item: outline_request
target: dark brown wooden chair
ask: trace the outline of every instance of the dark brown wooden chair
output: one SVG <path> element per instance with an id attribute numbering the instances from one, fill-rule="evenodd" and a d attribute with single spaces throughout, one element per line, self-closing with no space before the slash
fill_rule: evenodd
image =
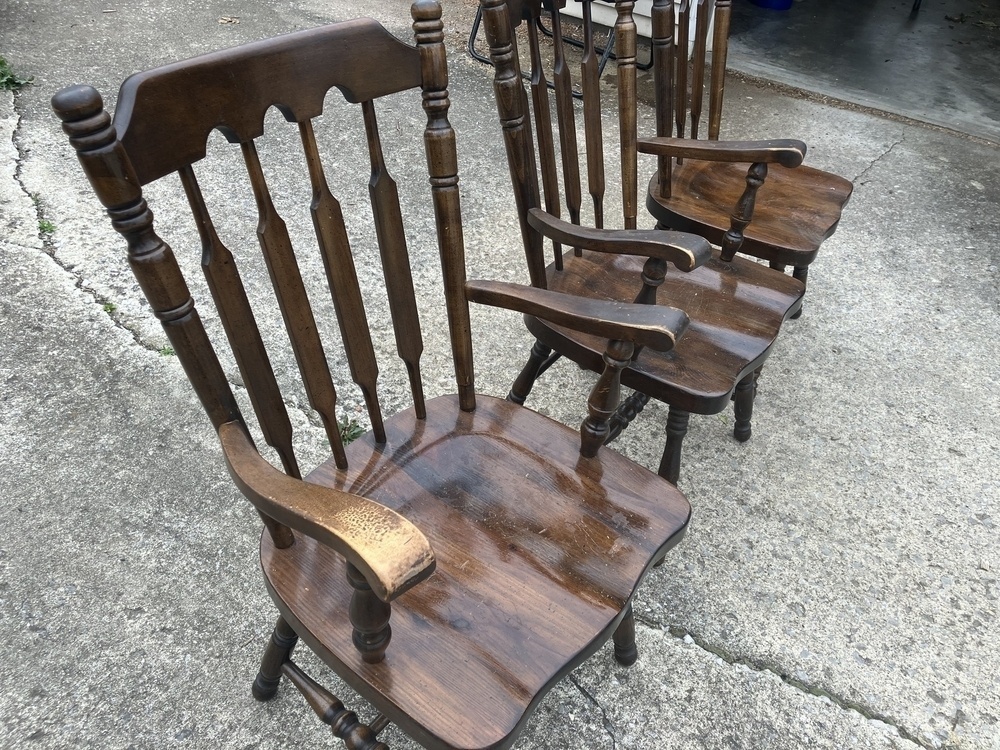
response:
<path id="1" fill-rule="evenodd" d="M 719 245 L 731 225 L 731 217 L 747 185 L 755 185 L 756 197 L 738 252 L 769 261 L 772 268 L 782 271 L 791 266 L 793 276 L 806 284 L 809 265 L 814 261 L 823 241 L 834 233 L 854 187 L 851 182 L 837 175 L 800 164 L 785 162 L 753 164 L 759 143 L 719 141 L 722 116 L 731 8 L 731 0 L 655 0 L 652 10 L 656 86 L 657 138 L 640 142 L 639 152 L 658 155 L 658 165 L 647 190 L 647 209 L 656 218 L 659 227 L 698 233 Z M 690 17 L 692 8 L 697 12 L 691 65 L 688 61 Z M 714 15 L 711 56 L 708 60 L 708 33 Z M 708 109 L 702 110 L 706 83 L 708 90 Z M 707 116 L 707 140 L 697 140 L 705 133 L 703 113 Z"/>
<path id="2" fill-rule="evenodd" d="M 736 254 L 754 206 L 754 195 L 769 163 L 800 164 L 805 148 L 798 140 L 746 144 L 741 154 L 754 162 L 742 194 L 731 208 L 730 226 L 715 253 L 679 252 L 675 255 L 643 258 L 645 244 L 662 234 L 657 230 L 637 230 L 637 153 L 656 141 L 638 139 L 636 88 L 636 31 L 631 2 L 617 2 L 616 45 L 618 134 L 620 167 L 624 232 L 604 229 L 605 173 L 601 100 L 589 2 L 584 3 L 581 77 L 585 164 L 578 144 L 571 75 L 558 23 L 554 23 L 555 118 L 551 114 L 541 49 L 533 21 L 540 11 L 540 0 L 511 0 L 511 10 L 520 7 L 529 46 L 531 115 L 521 78 L 521 66 L 506 0 L 481 0 L 495 74 L 495 91 L 518 208 L 531 283 L 538 287 L 598 299 L 674 305 L 686 311 L 692 323 L 676 348 L 666 353 L 644 350 L 635 354 L 621 381 L 637 391 L 622 404 L 612 421 L 611 440 L 631 421 L 652 397 L 668 404 L 667 440 L 658 472 L 673 483 L 678 479 L 682 444 L 691 412 L 714 415 L 735 400 L 735 439 L 749 440 L 757 376 L 775 341 L 783 321 L 799 309 L 805 286 L 799 281 Z M 603 366 L 603 345 L 597 337 L 526 315 L 526 325 L 536 340 L 527 363 L 513 384 L 509 398 L 523 404 L 538 376 L 560 355 L 599 372 Z M 581 228 L 583 170 L 592 199 L 594 228 Z M 681 147 L 684 157 L 710 153 L 716 144 L 686 140 Z M 561 220 L 560 170 L 555 157 L 558 143 L 568 222 Z M 551 239 L 556 259 L 546 267 L 543 255 L 543 238 Z M 654 73 L 663 74 L 663 49 L 654 48 Z M 539 194 L 538 171 L 544 192 L 544 208 Z"/>
<path id="3" fill-rule="evenodd" d="M 628 664 L 636 658 L 630 600 L 644 575 L 683 536 L 691 508 L 674 486 L 602 445 L 617 400 L 619 375 L 636 346 L 668 351 L 687 323 L 685 314 L 673 309 L 587 300 L 529 287 L 466 279 L 454 133 L 448 121 L 449 102 L 440 6 L 430 0 L 413 4 L 416 48 L 398 41 L 372 20 L 350 21 L 218 52 L 132 76 L 122 85 L 113 121 L 93 87 L 75 86 L 57 93 L 52 103 L 113 226 L 127 241 L 129 263 L 217 431 L 230 474 L 265 522 L 259 550 L 266 585 L 280 613 L 252 691 L 259 700 L 270 699 L 285 675 L 350 750 L 386 750 L 376 735 L 391 722 L 428 748 L 507 748 L 548 689 L 613 636 L 617 659 Z M 521 406 L 474 393 L 469 301 L 504 307 L 604 337 L 606 362 L 581 434 Z M 241 154 L 259 213 L 257 238 L 311 406 L 326 428 L 333 456 L 304 477 L 292 445 L 292 425 L 254 314 L 268 294 L 251 306 L 237 266 L 257 251 L 223 245 L 194 173 L 212 129 L 219 129 Z M 386 169 L 375 109 L 380 96 L 420 88 L 428 122 L 423 134 L 430 181 L 425 216 L 433 203 L 457 393 L 424 400 L 420 364 L 422 340 L 397 185 Z M 315 134 L 332 115 L 315 124 L 333 87 L 361 109 L 372 168 L 370 194 L 396 346 L 409 376 L 412 407 L 384 416 L 378 395 L 376 356 L 340 205 L 328 187 Z M 256 148 L 269 107 L 277 107 L 301 138 L 313 194 L 311 213 L 352 375 L 366 396 L 372 430 L 347 446 L 335 417 L 336 393 L 288 231 L 265 184 L 264 151 Z M 142 186 L 178 174 L 200 234 L 203 271 L 264 438 L 280 458 L 282 472 L 260 455 L 170 247 L 155 231 Z M 367 726 L 290 660 L 299 638 L 379 710 L 380 716 Z M 239 205 L 229 186 L 225 205 Z"/>

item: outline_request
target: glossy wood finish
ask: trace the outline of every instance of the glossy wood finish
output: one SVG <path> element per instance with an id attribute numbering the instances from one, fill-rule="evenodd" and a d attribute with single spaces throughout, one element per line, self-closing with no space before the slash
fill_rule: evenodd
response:
<path id="1" fill-rule="evenodd" d="M 699 151 L 691 147 L 670 151 L 639 147 L 640 152 L 661 154 L 647 193 L 647 208 L 661 226 L 702 234 L 718 244 L 731 226 L 730 217 L 743 191 L 747 164 L 765 162 L 770 142 L 718 141 L 721 128 L 731 6 L 730 0 L 697 0 L 697 24 L 690 67 L 687 58 L 688 23 L 682 18 L 689 9 L 689 0 L 655 0 L 652 13 L 656 109 L 675 112 L 674 123 L 657 115 L 657 137 L 684 139 L 687 131 L 689 144 L 703 132 L 703 90 L 708 87 L 707 136 Z M 815 258 L 822 242 L 834 232 L 854 186 L 847 180 L 829 172 L 803 167 L 792 157 L 780 160 L 782 166 L 798 169 L 773 169 L 761 188 L 757 205 L 744 232 L 739 252 L 774 262 L 776 267 L 793 266 L 798 279 L 805 281 L 805 269 Z M 706 59 L 709 18 L 715 17 L 710 65 Z M 679 8 L 678 43 L 674 46 L 673 8 Z M 741 171 L 732 161 L 744 163 Z"/>
<path id="2" fill-rule="evenodd" d="M 424 745 L 463 748 L 506 747 L 528 709 L 548 687 L 610 637 L 641 574 L 676 541 L 687 520 L 688 504 L 663 480 L 608 449 L 599 449 L 597 458 L 581 458 L 576 432 L 512 403 L 479 395 L 475 412 L 464 412 L 454 396 L 428 401 L 426 421 L 406 411 L 386 419 L 387 443 L 378 445 L 369 434 L 348 446 L 349 469 L 341 472 L 330 461 L 307 478 L 341 492 L 363 494 L 403 514 L 428 534 L 438 562 L 436 574 L 400 598 L 392 612 L 392 642 L 381 664 L 364 663 L 351 644 L 351 624 L 342 603 L 351 597 L 341 557 L 305 537 L 286 550 L 274 550 L 266 534 L 262 539 L 262 568 L 280 609 L 303 639 L 378 709 Z"/>
<path id="3" fill-rule="evenodd" d="M 794 140 L 730 143 L 669 137 L 675 125 L 684 133 L 688 100 L 684 85 L 656 80 L 657 95 L 669 103 L 657 111 L 659 138 L 638 138 L 635 64 L 636 32 L 631 2 L 616 2 L 617 108 L 610 115 L 618 119 L 622 230 L 578 227 L 541 208 L 528 118 L 508 12 L 502 0 L 480 0 L 495 73 L 494 85 L 533 286 L 600 300 L 633 301 L 656 308 L 672 306 L 687 312 L 691 323 L 670 352 L 661 353 L 637 344 L 620 380 L 640 393 L 609 417 L 605 438 L 612 439 L 639 414 L 649 396 L 671 405 L 661 474 L 676 483 L 689 413 L 715 414 L 728 406 L 739 384 L 764 363 L 783 323 L 799 309 L 804 288 L 800 282 L 736 255 L 741 250 L 769 164 L 795 166 L 802 162 L 806 145 Z M 656 243 L 657 230 L 636 230 L 637 156 L 639 152 L 656 154 L 664 180 L 705 156 L 739 164 L 739 190 L 727 207 L 725 229 L 712 238 L 722 249 L 714 253 L 704 238 L 680 234 L 669 236 L 669 246 Z M 539 374 L 552 362 L 552 351 L 603 374 L 618 361 L 613 335 L 579 330 L 526 313 L 526 325 L 537 340 L 528 361 L 512 385 L 510 399 L 523 404 Z M 654 7 L 654 76 L 686 80 L 688 66 L 677 50 L 688 50 L 683 31 L 676 46 L 673 41 L 673 3 L 658 0 Z M 546 269 L 545 279 L 539 279 L 536 266 L 543 237 L 578 251 Z M 737 405 L 736 440 L 746 440 L 751 433 L 753 390 L 742 389 Z M 552 122 L 535 105 L 531 112 L 536 130 L 547 128 Z M 584 118 L 594 105 L 586 101 L 594 86 L 584 85 Z M 604 154 L 586 153 L 587 164 L 603 162 Z M 705 48 L 704 14 L 696 47 Z M 590 74 L 586 58 L 580 74 L 585 82 Z M 552 134 L 539 133 L 539 144 L 555 138 Z M 532 61 L 539 57 L 529 34 Z M 531 3 L 525 6 L 527 21 L 533 20 Z M 685 1 L 679 9 L 682 16 L 691 10 Z M 753 161 L 749 173 L 743 161 Z M 551 197 L 546 186 L 546 208 Z M 596 149 L 597 138 L 587 142 Z"/>
<path id="4" fill-rule="evenodd" d="M 672 308 L 573 297 L 550 290 L 466 278 L 455 134 L 450 124 L 443 27 L 438 3 L 418 0 L 412 7 L 416 48 L 397 41 L 373 20 L 346 22 L 220 52 L 134 76 L 124 84 L 114 122 L 93 87 L 75 86 L 58 93 L 52 103 L 96 193 L 127 243 L 129 263 L 216 429 L 232 479 L 265 521 L 260 553 L 269 589 L 281 613 L 251 689 L 258 700 L 272 699 L 284 675 L 348 750 L 388 750 L 377 735 L 393 721 L 431 749 L 507 747 L 548 688 L 613 636 L 615 658 L 626 664 L 636 659 L 631 599 L 644 574 L 683 535 L 691 509 L 681 494 L 665 480 L 602 447 L 617 405 L 620 375 L 636 348 L 669 352 L 688 324 L 687 315 Z M 602 337 L 605 362 L 590 399 L 580 398 L 581 434 L 515 404 L 475 394 L 469 301 L 508 308 Z M 388 172 L 377 120 L 377 96 L 419 87 L 426 119 L 423 144 L 444 288 L 456 394 L 424 402 L 420 363 L 423 342 L 397 185 Z M 397 352 L 405 364 L 414 404 L 402 413 L 385 415 L 378 397 L 379 364 L 366 312 L 342 208 L 324 171 L 319 127 L 337 127 L 340 108 L 353 104 L 361 109 L 372 172 L 369 193 Z M 346 447 L 336 426 L 337 393 L 300 266 L 301 248 L 277 210 L 255 142 L 269 107 L 277 105 L 291 125 L 273 128 L 301 146 L 308 170 L 313 228 L 344 343 L 349 373 L 362 390 L 373 429 Z M 281 471 L 259 453 L 170 247 L 157 235 L 140 185 L 177 170 L 197 225 L 207 283 L 266 441 L 279 455 Z M 276 300 L 311 405 L 330 436 L 332 457 L 303 482 L 294 452 L 291 422 L 253 310 Z M 231 251 L 219 238 L 194 171 L 212 127 L 225 131 L 246 171 L 258 214 L 257 241 L 245 236 Z M 367 725 L 291 660 L 300 639 L 383 712 Z M 250 301 L 236 265 L 255 252 L 263 256 L 274 293 Z M 661 233 L 637 243 L 682 265 L 693 265 L 706 250 Z M 544 287 L 541 239 L 535 231 L 536 276 Z M 326 93 L 339 86 L 348 104 Z M 509 142 L 525 146 L 515 127 Z"/>

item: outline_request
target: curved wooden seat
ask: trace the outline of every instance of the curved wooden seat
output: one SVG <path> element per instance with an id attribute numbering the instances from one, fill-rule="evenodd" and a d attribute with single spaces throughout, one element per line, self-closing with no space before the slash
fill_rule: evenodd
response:
<path id="1" fill-rule="evenodd" d="M 782 322 L 795 313 L 801 304 L 805 286 L 791 277 L 778 275 L 764 265 L 737 256 L 730 264 L 720 261 L 717 251 L 710 261 L 688 273 L 668 272 L 657 296 L 658 303 L 685 309 L 691 323 L 672 351 L 661 353 L 645 349 L 622 374 L 622 383 L 685 411 L 707 414 L 720 413 L 729 403 L 738 382 L 764 362 L 779 332 Z M 548 267 L 549 289 L 599 299 L 621 299 L 634 289 L 634 280 L 642 271 L 643 259 L 635 256 L 612 256 L 585 251 L 581 257 L 566 255 L 562 272 Z M 590 369 L 600 369 L 606 342 L 598 337 L 580 334 L 535 318 L 526 319 L 530 332 L 546 345 Z"/>
<path id="2" fill-rule="evenodd" d="M 691 508 L 681 494 L 663 479 L 604 447 L 594 459 L 580 458 L 578 432 L 507 401 L 479 396 L 475 412 L 462 412 L 456 396 L 427 401 L 427 420 L 416 419 L 412 408 L 386 420 L 386 443 L 377 443 L 370 433 L 347 447 L 349 470 L 338 470 L 332 460 L 312 472 L 306 480 L 372 498 L 404 515 L 427 534 L 438 563 L 434 575 L 393 602 L 391 643 L 382 662 L 368 665 L 353 646 L 347 605 L 353 592 L 345 576 L 343 558 L 305 536 L 285 550 L 276 549 L 268 533 L 261 537 L 261 561 L 269 589 L 283 616 L 310 646 L 384 714 L 425 745 L 452 748 L 503 748 L 548 688 L 598 648 L 616 626 L 644 571 L 682 537 Z"/>
<path id="3" fill-rule="evenodd" d="M 823 241 L 833 234 L 853 190 L 851 182 L 837 175 L 802 165 L 794 169 L 772 164 L 765 181 L 758 190 L 752 222 L 745 228 L 741 252 L 781 264 L 806 266 L 814 260 Z M 730 226 L 732 212 L 744 190 L 747 164 L 687 159 L 673 168 L 670 198 L 662 197 L 657 174 L 651 179 L 647 196 L 647 208 L 660 224 L 678 230 L 701 234 L 715 244 L 721 244 L 723 236 Z"/>

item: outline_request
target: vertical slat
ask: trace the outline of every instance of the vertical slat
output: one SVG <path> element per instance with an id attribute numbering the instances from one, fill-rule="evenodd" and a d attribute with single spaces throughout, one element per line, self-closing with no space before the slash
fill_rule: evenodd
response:
<path id="1" fill-rule="evenodd" d="M 468 302 L 465 296 L 465 258 L 458 184 L 458 172 L 455 133 L 448 119 L 449 100 L 446 56 L 440 6 L 432 0 L 416 0 L 411 7 L 414 30 L 421 60 L 423 106 L 427 116 L 424 140 L 433 199 L 446 296 L 446 304 L 452 343 L 460 407 L 463 411 L 473 411 L 476 407 L 474 386 L 471 330 Z"/>
<path id="2" fill-rule="evenodd" d="M 697 139 L 702 109 L 702 103 L 704 84 L 708 27 L 713 5 L 711 0 L 698 0 L 696 12 L 696 33 L 694 51 L 692 88 L 690 112 L 691 128 L 691 139 Z"/>
<path id="3" fill-rule="evenodd" d="M 709 111 L 709 139 L 715 140 L 719 139 L 727 62 L 728 44 L 731 10 L 731 0 L 715 0 L 715 21 L 713 43 Z"/>
<path id="4" fill-rule="evenodd" d="M 285 224 L 273 206 L 254 142 L 240 143 L 259 214 L 257 233 L 263 254 L 310 404 L 322 420 L 338 468 L 347 468 L 347 463 L 335 413 L 336 395 L 316 326 Z"/>
<path id="5" fill-rule="evenodd" d="M 586 141 L 589 191 L 593 199 L 596 228 L 603 228 L 603 202 L 605 187 L 604 162 L 599 80 L 599 58 L 595 51 L 594 34 L 591 9 L 591 0 L 585 0 L 582 5 L 583 17 L 584 47 L 581 69 L 585 137 Z"/>
<path id="6" fill-rule="evenodd" d="M 674 30 L 674 0 L 654 0 L 651 16 L 652 24 L 652 48 L 654 67 L 656 134 L 661 137 L 669 137 L 672 131 L 674 50 L 673 46 Z M 670 198 L 672 163 L 671 157 L 661 156 L 657 158 L 657 171 L 660 196 L 664 198 Z"/>
<path id="7" fill-rule="evenodd" d="M 494 69 L 494 92 L 507 155 L 514 196 L 531 284 L 539 288 L 546 288 L 546 275 L 541 234 L 527 223 L 528 210 L 540 206 L 534 149 L 515 41 L 512 33 L 506 0 L 480 0 L 490 56 Z"/>
<path id="8" fill-rule="evenodd" d="M 566 59 L 559 9 L 565 6 L 565 0 L 557 0 L 553 3 L 552 22 L 554 57 L 553 82 L 555 89 L 556 107 L 563 168 L 563 178 L 566 202 L 570 220 L 574 224 L 580 225 L 581 195 L 581 184 L 579 170 L 579 155 L 576 137 L 576 130 L 572 92 L 572 78 Z"/>
<path id="9" fill-rule="evenodd" d="M 422 337 L 396 183 L 388 172 L 384 160 L 373 102 L 362 102 L 362 109 L 371 164 L 369 187 L 377 239 L 379 246 L 390 311 L 393 323 L 397 351 L 406 366 L 417 417 L 423 420 L 426 415 L 419 361 L 423 350 Z"/>
<path id="10" fill-rule="evenodd" d="M 677 40 L 675 51 L 676 66 L 675 73 L 676 84 L 674 91 L 676 136 L 680 138 L 684 138 L 687 106 L 688 88 L 688 54 L 690 11 L 689 0 L 679 0 Z"/>
<path id="11" fill-rule="evenodd" d="M 537 21 L 540 4 L 537 0 L 528 3 L 531 17 L 526 25 L 528 34 L 531 66 L 530 82 L 532 95 L 532 105 L 535 122 L 546 212 L 557 217 L 561 217 L 560 200 L 551 117 L 548 94 L 548 84 L 544 74 L 540 48 Z M 562 270 L 562 248 L 560 243 L 553 241 L 556 270 Z"/>
<path id="12" fill-rule="evenodd" d="M 207 283 L 266 442 L 277 452 L 286 473 L 296 478 L 302 477 L 293 452 L 291 423 L 232 253 L 219 238 L 205 203 L 193 170 L 190 166 L 185 166 L 179 173 L 202 243 L 202 264 Z"/>
<path id="13" fill-rule="evenodd" d="M 618 80 L 619 116 L 621 143 L 621 165 L 624 229 L 635 229 L 637 214 L 637 167 L 636 62 L 637 30 L 632 14 L 634 3 L 630 0 L 620 0 L 617 4 L 617 20 L 615 25 Z"/>
<path id="14" fill-rule="evenodd" d="M 329 189 L 322 165 L 311 121 L 299 122 L 300 135 L 306 159 L 313 195 L 310 209 L 319 247 L 331 292 L 352 379 L 362 391 L 375 438 L 379 442 L 386 441 L 383 421 L 377 395 L 378 368 L 341 206 Z"/>

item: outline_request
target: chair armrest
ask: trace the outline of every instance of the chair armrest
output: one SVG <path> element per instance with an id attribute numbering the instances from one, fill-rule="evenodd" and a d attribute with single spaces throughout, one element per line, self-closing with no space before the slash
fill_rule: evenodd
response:
<path id="1" fill-rule="evenodd" d="M 470 280 L 465 283 L 466 297 L 470 301 L 528 314 L 558 325 L 609 339 L 626 341 L 662 352 L 669 351 L 690 323 L 688 317 L 682 310 L 673 307 L 589 299 L 524 285 L 482 280 Z"/>
<path id="2" fill-rule="evenodd" d="M 791 139 L 766 140 L 762 141 L 718 141 L 660 137 L 637 139 L 637 150 L 641 153 L 712 161 L 758 163 L 778 163 L 786 167 L 798 167 L 804 159 L 807 148 L 804 142 Z"/>
<path id="3" fill-rule="evenodd" d="M 243 494 L 264 514 L 334 549 L 360 570 L 376 596 L 386 603 L 429 576 L 435 568 L 435 558 L 429 542 L 420 530 L 400 514 L 374 501 L 349 493 L 295 479 L 274 468 L 260 455 L 242 424 L 234 421 L 221 424 L 218 433 L 230 473 Z"/>
<path id="4" fill-rule="evenodd" d="M 619 230 L 586 228 L 561 220 L 538 208 L 531 208 L 528 213 L 528 223 L 547 238 L 574 247 L 579 247 L 599 252 L 640 256 L 659 259 L 671 263 L 681 271 L 691 271 L 708 261 L 712 254 L 712 246 L 706 239 L 690 233 L 656 230 Z"/>

